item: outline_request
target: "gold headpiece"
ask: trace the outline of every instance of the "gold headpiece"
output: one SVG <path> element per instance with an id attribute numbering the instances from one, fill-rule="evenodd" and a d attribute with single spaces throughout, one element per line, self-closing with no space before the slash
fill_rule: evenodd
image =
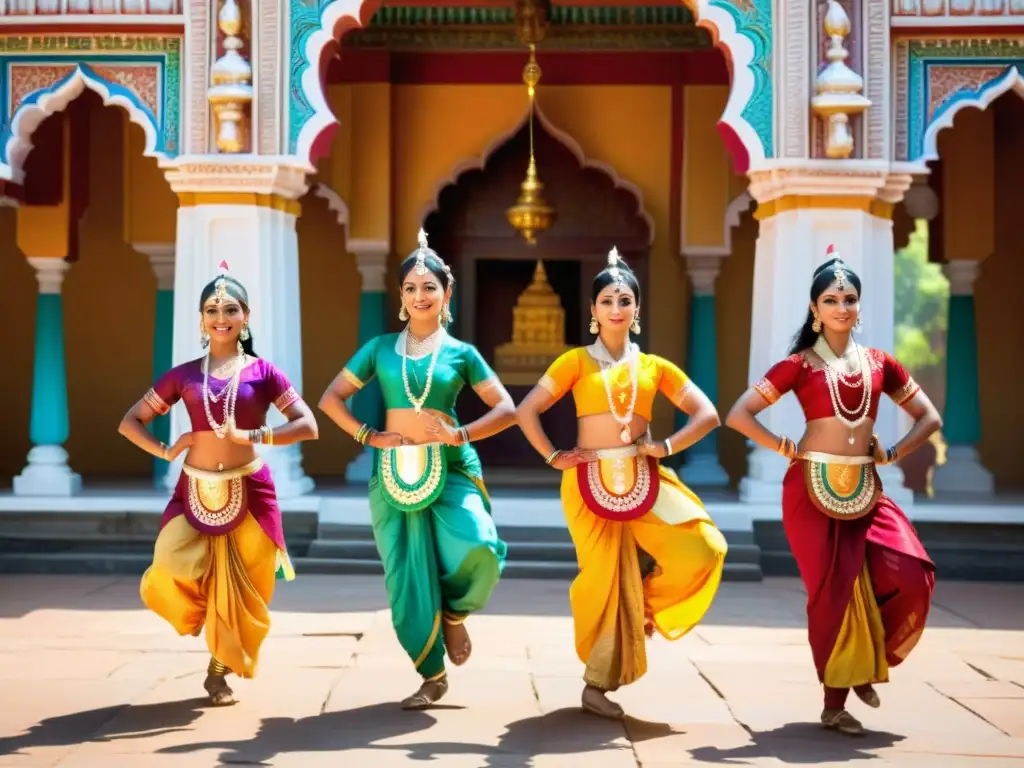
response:
<path id="1" fill-rule="evenodd" d="M 220 276 L 217 280 L 215 286 L 215 291 L 212 298 L 217 305 L 232 298 L 228 292 L 226 277 L 228 270 L 228 265 L 226 261 L 221 261 L 219 265 L 220 272 Z"/>
<path id="2" fill-rule="evenodd" d="M 828 247 L 826 252 L 826 256 L 835 258 L 836 260 L 832 267 L 833 275 L 839 291 L 845 290 L 848 277 L 845 264 L 833 244 Z"/>
<path id="3" fill-rule="evenodd" d="M 416 253 L 416 260 L 415 271 L 417 275 L 421 276 L 427 273 L 428 270 L 425 264 L 426 257 L 429 252 L 427 237 L 425 230 L 421 228 L 418 233 L 418 247 Z"/>
<path id="4" fill-rule="evenodd" d="M 426 231 L 421 228 L 418 233 L 418 246 L 416 252 L 416 261 L 414 269 L 415 273 L 419 276 L 423 276 L 429 271 L 425 262 L 428 255 L 433 256 L 440 264 L 445 273 L 447 274 L 451 283 L 454 283 L 454 277 L 449 266 L 444 261 L 437 252 L 429 248 Z"/>

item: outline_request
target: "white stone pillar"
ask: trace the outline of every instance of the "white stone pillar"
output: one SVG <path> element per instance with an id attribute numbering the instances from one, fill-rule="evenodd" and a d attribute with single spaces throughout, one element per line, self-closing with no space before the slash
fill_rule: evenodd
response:
<path id="1" fill-rule="evenodd" d="M 27 261 L 35 270 L 39 288 L 37 301 L 30 428 L 31 449 L 28 454 L 26 467 L 13 481 L 14 494 L 25 496 L 71 496 L 81 492 L 81 478 L 68 466 L 68 454 L 63 445 L 69 435 L 69 423 L 63 325 L 62 284 L 70 264 L 61 257 L 28 257 Z"/>
<path id="2" fill-rule="evenodd" d="M 978 260 L 954 260 L 942 265 L 950 284 L 949 320 L 947 334 L 947 393 L 944 418 L 944 436 L 947 442 L 946 463 L 935 468 L 931 485 L 937 493 L 969 493 L 977 495 L 993 495 L 995 487 L 994 476 L 982 465 L 976 446 L 981 437 L 980 400 L 978 381 L 977 333 L 975 320 L 974 287 L 981 265 Z"/>
<path id="3" fill-rule="evenodd" d="M 749 376 L 751 384 L 763 376 L 772 365 L 787 356 L 792 338 L 804 322 L 810 301 L 809 292 L 813 270 L 826 260 L 827 246 L 834 244 L 842 257 L 862 279 L 860 344 L 892 352 L 894 343 L 894 253 L 891 210 L 909 184 L 911 178 L 888 173 L 889 164 L 870 161 L 845 161 L 841 167 L 830 161 L 806 161 L 802 164 L 751 173 L 751 193 L 758 202 L 760 225 L 755 257 Z M 777 507 L 788 462 L 777 453 L 755 446 L 749 456 L 748 473 L 739 486 L 742 502 Z M 773 432 L 798 440 L 804 431 L 804 419 L 796 398 L 789 394 L 758 417 Z M 897 408 L 883 396 L 875 428 L 884 444 L 892 444 L 899 436 Z M 901 470 L 891 466 L 878 468 L 887 492 L 897 503 L 906 506 L 913 503 L 913 493 L 905 487 Z"/>
<path id="4" fill-rule="evenodd" d="M 179 197 L 175 271 L 173 365 L 177 365 L 203 356 L 199 333 L 199 297 L 204 286 L 217 276 L 220 261 L 227 261 L 231 272 L 247 289 L 251 313 L 250 322 L 256 353 L 282 370 L 302 395 L 302 358 L 297 235 L 295 225 L 299 210 L 297 200 L 306 190 L 305 175 L 308 169 L 287 158 L 205 156 L 179 159 L 165 164 L 168 180 Z M 280 499 L 311 492 L 314 482 L 303 473 L 300 444 L 283 447 L 257 447 L 270 467 Z M 172 409 L 171 442 L 190 428 L 184 408 L 179 404 Z M 180 472 L 180 461 L 167 473 L 167 485 L 172 488 Z M 284 419 L 272 408 L 267 420 L 272 426 L 283 423 Z"/>
<path id="5" fill-rule="evenodd" d="M 345 249 L 356 256 L 356 264 L 362 281 L 359 311 L 359 327 L 358 342 L 360 346 L 387 331 L 386 310 L 386 279 L 388 255 L 390 251 L 390 245 L 386 240 L 350 239 Z M 385 412 L 378 382 L 374 378 L 353 399 L 353 411 L 358 417 L 377 429 L 383 429 Z M 368 445 L 346 469 L 346 482 L 355 484 L 367 482 L 372 474 L 375 450 Z"/>

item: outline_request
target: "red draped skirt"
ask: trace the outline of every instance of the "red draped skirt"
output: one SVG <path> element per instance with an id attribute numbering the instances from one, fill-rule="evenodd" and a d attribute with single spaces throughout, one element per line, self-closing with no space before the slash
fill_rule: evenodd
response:
<path id="1" fill-rule="evenodd" d="M 889 666 L 896 666 L 904 659 L 919 639 L 928 615 L 935 578 L 935 567 L 921 543 L 912 524 L 898 506 L 884 494 L 879 497 L 873 511 L 860 519 L 841 521 L 825 516 L 813 503 L 805 484 L 802 461 L 792 462 L 783 482 L 783 521 L 786 534 L 807 592 L 808 635 L 819 680 L 825 682 L 825 669 L 838 639 L 857 579 L 866 565 L 884 631 L 885 658 Z"/>

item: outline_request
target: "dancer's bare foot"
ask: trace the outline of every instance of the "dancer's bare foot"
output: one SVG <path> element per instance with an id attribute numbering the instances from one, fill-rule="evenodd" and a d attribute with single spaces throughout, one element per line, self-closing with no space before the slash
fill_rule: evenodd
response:
<path id="1" fill-rule="evenodd" d="M 846 710 L 824 709 L 821 715 L 821 724 L 827 729 L 835 730 L 847 735 L 863 735 L 864 731 L 862 724 Z"/>
<path id="2" fill-rule="evenodd" d="M 854 692 L 861 701 L 871 708 L 880 708 L 880 699 L 877 693 L 871 684 L 867 684 L 862 686 L 858 686 L 854 688 Z"/>
<path id="3" fill-rule="evenodd" d="M 587 684 L 582 694 L 581 702 L 583 709 L 601 717 L 618 720 L 624 718 L 624 711 L 620 705 L 608 699 L 605 691 Z"/>
<path id="4" fill-rule="evenodd" d="M 210 697 L 211 703 L 215 706 L 225 706 L 234 704 L 236 701 L 233 695 L 233 691 L 226 681 L 225 676 L 221 675 L 208 674 L 204 683 L 204 687 Z"/>
<path id="5" fill-rule="evenodd" d="M 419 710 L 426 709 L 443 697 L 447 693 L 449 685 L 446 675 L 435 680 L 425 680 L 417 692 L 402 701 L 400 705 L 403 710 Z"/>
<path id="6" fill-rule="evenodd" d="M 466 663 L 472 654 L 472 642 L 465 624 L 465 617 L 451 617 L 445 616 L 443 623 L 443 635 L 448 657 L 457 667 Z"/>

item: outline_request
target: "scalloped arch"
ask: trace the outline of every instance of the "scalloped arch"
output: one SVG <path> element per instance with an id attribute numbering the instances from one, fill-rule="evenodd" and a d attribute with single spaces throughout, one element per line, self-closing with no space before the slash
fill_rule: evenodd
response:
<path id="1" fill-rule="evenodd" d="M 732 74 L 729 99 L 719 122 L 720 131 L 740 174 L 760 165 L 773 154 L 773 89 L 770 75 L 772 48 L 772 0 L 750 0 L 753 10 L 740 9 L 736 0 L 679 0 L 694 13 L 698 26 L 708 30 L 717 46 L 724 49 Z M 306 0 L 292 0 L 292 60 L 289 117 L 289 151 L 312 168 L 333 134 L 337 121 L 327 104 L 321 72 L 324 55 L 349 29 L 366 25 L 383 0 L 316 0 L 311 4 Z"/>
<path id="2" fill-rule="evenodd" d="M 1017 65 L 1010 65 L 1006 72 L 982 85 L 974 92 L 952 100 L 934 116 L 928 125 L 922 138 L 922 152 L 917 161 L 923 164 L 939 158 L 937 145 L 939 133 L 953 125 L 955 117 L 961 110 L 969 108 L 984 110 L 1001 96 L 1008 92 L 1013 91 L 1024 99 L 1024 77 Z"/>
<path id="3" fill-rule="evenodd" d="M 643 193 L 637 185 L 621 177 L 611 165 L 598 160 L 588 159 L 579 143 L 568 133 L 554 125 L 545 114 L 538 102 L 534 109 L 535 117 L 549 135 L 569 150 L 576 159 L 582 169 L 591 169 L 598 170 L 609 178 L 616 189 L 622 189 L 628 192 L 636 199 L 638 206 L 638 214 L 646 223 L 649 234 L 649 244 L 654 241 L 654 219 L 644 205 Z M 447 188 L 458 184 L 461 176 L 470 171 L 484 170 L 490 157 L 525 126 L 529 118 L 529 111 L 527 108 L 515 125 L 492 140 L 479 155 L 465 158 L 456 163 L 446 177 L 438 182 L 431 200 L 424 207 L 419 218 L 421 225 L 425 225 L 427 217 L 439 210 L 441 193 Z"/>
<path id="4" fill-rule="evenodd" d="M 33 147 L 31 137 L 36 128 L 48 117 L 63 110 L 87 88 L 98 94 L 105 105 L 123 107 L 126 111 L 131 121 L 142 128 L 145 136 L 144 156 L 166 158 L 165 153 L 157 149 L 159 140 L 160 130 L 156 117 L 125 88 L 111 83 L 98 75 L 86 64 L 78 62 L 73 71 L 57 82 L 33 93 L 24 99 L 12 117 L 8 128 L 9 134 L 3 141 L 0 163 L 0 179 L 20 184 L 24 181 L 24 161 Z"/>

